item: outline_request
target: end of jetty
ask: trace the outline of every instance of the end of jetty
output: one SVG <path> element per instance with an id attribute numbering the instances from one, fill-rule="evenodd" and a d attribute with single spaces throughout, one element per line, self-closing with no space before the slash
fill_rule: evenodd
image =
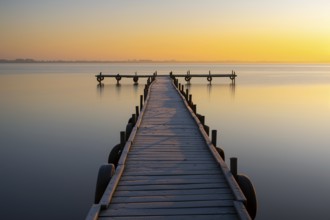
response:
<path id="1" fill-rule="evenodd" d="M 231 80 L 232 84 L 235 84 L 235 80 L 237 76 L 235 71 L 233 70 L 231 74 L 211 74 L 210 70 L 208 74 L 190 74 L 190 73 L 189 69 L 186 74 L 175 74 L 171 71 L 169 75 L 172 78 L 176 78 L 183 77 L 187 83 L 190 83 L 191 79 L 196 77 L 197 78 L 206 78 L 209 83 L 211 83 L 214 77 L 215 78 L 219 78 L 217 77 L 224 78 L 228 78 Z M 155 76 L 162 77 L 167 77 L 168 75 L 158 75 L 156 70 L 153 74 L 137 74 L 137 72 L 136 71 L 134 75 L 124 74 L 102 74 L 102 72 L 96 75 L 95 76 L 98 82 L 101 83 L 106 78 L 114 78 L 117 82 L 118 85 L 123 78 L 132 78 L 134 83 L 134 84 L 138 84 L 139 78 L 144 78 L 157 77 Z"/>

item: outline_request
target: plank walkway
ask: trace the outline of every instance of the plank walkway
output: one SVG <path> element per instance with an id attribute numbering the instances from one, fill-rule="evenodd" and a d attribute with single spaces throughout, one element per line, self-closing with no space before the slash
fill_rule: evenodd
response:
<path id="1" fill-rule="evenodd" d="M 158 77 L 151 86 L 149 96 L 138 128 L 134 130 L 135 134 L 130 145 L 124 152 L 115 175 L 109 184 L 101 202 L 92 208 L 96 210 L 98 219 L 104 220 L 111 219 L 243 219 L 250 219 L 243 203 L 245 199 L 224 162 L 215 151 L 213 146 L 203 132 L 195 118 L 172 83 L 169 77 Z"/>

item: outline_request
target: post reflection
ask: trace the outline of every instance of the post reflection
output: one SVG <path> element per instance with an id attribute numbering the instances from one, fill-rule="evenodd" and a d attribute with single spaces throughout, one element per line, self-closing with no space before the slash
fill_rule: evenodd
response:
<path id="1" fill-rule="evenodd" d="M 104 84 L 103 83 L 99 83 L 98 85 L 97 83 L 97 92 L 98 92 L 100 97 L 102 97 L 104 90 Z"/>
<path id="2" fill-rule="evenodd" d="M 236 89 L 236 85 L 234 81 L 233 83 L 229 84 L 230 93 L 232 98 L 236 97 L 235 96 Z"/>
<path id="3" fill-rule="evenodd" d="M 207 84 L 206 87 L 208 96 L 211 97 L 213 95 L 220 96 L 224 96 L 229 93 L 230 97 L 233 98 L 235 97 L 236 88 L 236 84 L 235 83 L 231 83 L 229 84 Z"/>
<path id="4" fill-rule="evenodd" d="M 123 91 L 126 93 L 125 96 L 129 95 L 127 94 L 139 95 L 141 92 L 141 86 L 140 88 L 139 84 L 109 84 L 99 83 L 96 88 L 97 88 L 98 95 L 101 97 L 105 95 L 106 94 L 112 94 L 118 97 L 119 97 L 122 95 Z"/>

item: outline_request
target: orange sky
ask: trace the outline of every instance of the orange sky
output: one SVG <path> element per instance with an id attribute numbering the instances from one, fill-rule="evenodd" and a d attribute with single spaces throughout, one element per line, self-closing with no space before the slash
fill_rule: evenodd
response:
<path id="1" fill-rule="evenodd" d="M 176 1 L 172 0 L 165 1 L 153 0 L 128 1 L 100 0 L 95 2 L 74 0 L 68 1 L 60 0 L 56 1 L 42 0 L 21 1 L 0 1 L 0 59 L 31 58 L 45 60 L 126 60 L 139 59 L 193 61 L 293 62 L 330 62 L 330 1 L 320 0 L 311 1 L 283 0 L 269 2 L 259 0 L 249 1 L 240 0 L 231 2 L 218 0 L 189 1 L 185 0 Z"/>

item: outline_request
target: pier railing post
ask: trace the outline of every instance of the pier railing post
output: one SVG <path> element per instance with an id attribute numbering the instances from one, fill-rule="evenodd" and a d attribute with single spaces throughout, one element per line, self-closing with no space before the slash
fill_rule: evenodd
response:
<path id="1" fill-rule="evenodd" d="M 197 115 L 197 116 L 203 126 L 205 125 L 205 116 L 198 114 Z"/>
<path id="2" fill-rule="evenodd" d="M 136 121 L 136 115 L 134 114 L 132 114 L 132 122 L 135 127 Z"/>
<path id="3" fill-rule="evenodd" d="M 189 98 L 188 101 L 190 108 L 192 105 L 192 94 L 189 94 Z"/>
<path id="4" fill-rule="evenodd" d="M 187 88 L 186 91 L 186 97 L 185 95 L 186 101 L 188 101 L 189 94 L 189 90 Z"/>
<path id="5" fill-rule="evenodd" d="M 139 107 L 137 105 L 135 111 L 136 109 L 136 120 L 139 116 Z"/>
<path id="6" fill-rule="evenodd" d="M 237 165 L 238 161 L 237 163 L 237 158 L 233 157 L 234 158 L 230 158 L 230 168 L 231 172 L 233 175 L 236 180 L 237 178 Z"/>
<path id="7" fill-rule="evenodd" d="M 126 140 L 126 132 L 125 131 L 121 131 L 120 134 L 120 143 L 122 147 L 124 147 Z"/>
<path id="8" fill-rule="evenodd" d="M 142 110 L 143 106 L 143 95 L 140 95 L 140 112 Z"/>
<path id="9" fill-rule="evenodd" d="M 205 125 L 204 126 L 203 125 L 204 129 L 208 136 L 209 136 L 209 132 L 210 130 L 209 126 Z"/>
<path id="10" fill-rule="evenodd" d="M 193 112 L 196 114 L 197 112 L 197 105 L 195 104 L 193 104 L 192 107 Z"/>
<path id="11" fill-rule="evenodd" d="M 217 142 L 217 130 L 212 130 L 212 134 L 211 132 L 212 135 L 211 140 L 212 138 L 212 143 L 216 148 Z"/>

